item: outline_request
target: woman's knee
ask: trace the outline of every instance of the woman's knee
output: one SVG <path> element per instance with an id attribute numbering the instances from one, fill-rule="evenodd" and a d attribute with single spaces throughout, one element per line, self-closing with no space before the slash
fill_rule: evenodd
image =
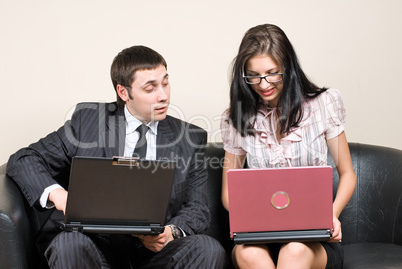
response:
<path id="1" fill-rule="evenodd" d="M 302 243 L 297 242 L 294 242 L 285 244 L 281 247 L 280 254 L 280 255 L 284 255 L 287 257 L 295 257 L 293 258 L 301 257 L 305 257 L 305 256 L 309 251 L 309 250 L 308 246 Z"/>
<path id="2" fill-rule="evenodd" d="M 280 251 L 278 259 L 278 265 L 279 263 L 283 264 L 284 261 L 297 261 L 304 264 L 325 264 L 326 260 L 326 256 L 325 251 L 320 243 L 316 242 L 312 243 L 305 243 L 294 242 L 288 243 L 283 245 Z"/>
<path id="3" fill-rule="evenodd" d="M 270 268 L 270 267 L 274 268 L 274 264 L 268 250 L 265 245 L 236 245 L 233 250 L 232 257 L 233 262 L 237 267 L 252 268 L 257 268 L 261 266 L 265 268 Z"/>

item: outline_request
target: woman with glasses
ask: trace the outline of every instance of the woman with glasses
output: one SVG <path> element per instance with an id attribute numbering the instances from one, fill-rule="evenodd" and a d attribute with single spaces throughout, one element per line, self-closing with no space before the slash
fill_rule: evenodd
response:
<path id="1" fill-rule="evenodd" d="M 342 268 L 343 260 L 343 250 L 340 241 L 342 237 L 341 224 L 338 217 L 352 196 L 356 183 L 356 179 L 344 130 L 345 122 L 345 109 L 339 92 L 334 89 L 319 88 L 307 78 L 300 66 L 295 52 L 285 33 L 275 25 L 266 24 L 253 27 L 247 31 L 240 45 L 238 54 L 233 63 L 229 109 L 224 112 L 221 124 L 222 136 L 225 152 L 225 161 L 222 182 L 222 203 L 228 210 L 227 178 L 226 174 L 229 169 L 243 168 L 246 160 L 248 168 L 269 168 L 299 166 L 318 166 L 327 164 L 327 155 L 328 149 L 334 161 L 340 177 L 339 184 L 333 204 L 333 230 L 330 242 L 313 242 L 303 243 L 297 242 L 248 245 L 235 245 L 232 254 L 233 263 L 239 268 Z"/>

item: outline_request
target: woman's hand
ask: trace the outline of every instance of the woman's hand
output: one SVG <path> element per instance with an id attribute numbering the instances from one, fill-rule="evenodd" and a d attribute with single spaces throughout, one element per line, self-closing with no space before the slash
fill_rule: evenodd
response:
<path id="1" fill-rule="evenodd" d="M 333 219 L 333 230 L 332 235 L 330 239 L 330 242 L 340 242 L 342 238 L 341 224 L 338 218 L 334 216 Z"/>

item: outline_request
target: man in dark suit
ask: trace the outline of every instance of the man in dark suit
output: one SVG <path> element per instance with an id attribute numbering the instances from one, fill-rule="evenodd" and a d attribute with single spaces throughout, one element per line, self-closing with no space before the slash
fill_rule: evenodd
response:
<path id="1" fill-rule="evenodd" d="M 198 127 L 167 115 L 170 97 L 170 86 L 166 63 L 162 56 L 153 50 L 143 46 L 135 46 L 124 50 L 115 57 L 111 69 L 112 80 L 117 96 L 117 103 L 84 103 L 78 104 L 72 117 L 63 127 L 28 147 L 20 150 L 10 157 L 7 167 L 7 173 L 20 187 L 30 205 L 46 208 L 56 208 L 42 229 L 37 241 L 39 250 L 45 255 L 50 268 L 123 268 L 131 265 L 132 268 L 219 268 L 223 266 L 225 256 L 223 249 L 217 241 L 210 237 L 202 234 L 208 227 L 210 220 L 206 194 L 206 168 L 204 164 L 204 152 L 207 135 L 205 131 Z M 156 160 L 173 160 L 178 161 L 167 217 L 167 224 L 163 233 L 159 235 L 127 236 L 60 232 L 52 220 L 64 215 L 67 200 L 69 173 L 73 156 L 94 156 L 98 157 L 131 156 L 138 153 L 141 158 Z"/>

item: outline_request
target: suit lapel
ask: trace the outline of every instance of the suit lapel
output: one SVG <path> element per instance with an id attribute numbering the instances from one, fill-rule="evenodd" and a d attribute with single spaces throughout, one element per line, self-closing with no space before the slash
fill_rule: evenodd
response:
<path id="1" fill-rule="evenodd" d="M 157 144 L 157 159 L 167 159 L 171 160 L 173 158 L 175 151 L 176 146 L 175 145 L 175 136 L 170 124 L 169 123 L 169 116 L 167 116 L 164 120 L 160 121 L 158 125 Z"/>

